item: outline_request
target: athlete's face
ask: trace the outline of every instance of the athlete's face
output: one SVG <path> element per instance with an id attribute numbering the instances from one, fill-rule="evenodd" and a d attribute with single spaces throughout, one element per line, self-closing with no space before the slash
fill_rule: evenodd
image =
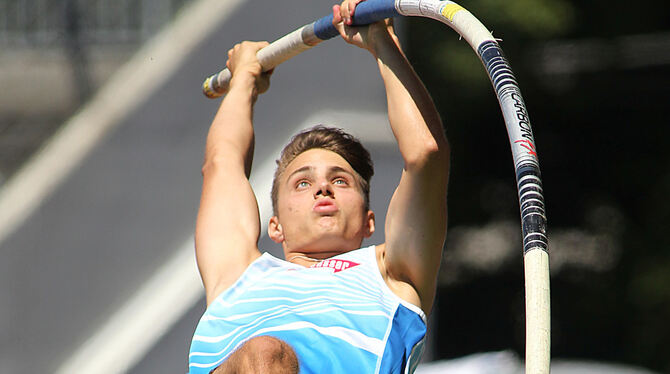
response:
<path id="1" fill-rule="evenodd" d="M 374 214 L 370 211 L 365 210 L 364 196 L 356 179 L 356 173 L 346 160 L 334 152 L 322 149 L 311 149 L 297 156 L 288 166 L 279 179 L 278 193 L 277 216 L 271 218 L 268 235 L 275 241 L 282 244 L 286 253 L 295 252 L 310 254 L 316 257 L 326 257 L 358 248 L 365 237 L 369 237 L 374 232 Z"/>

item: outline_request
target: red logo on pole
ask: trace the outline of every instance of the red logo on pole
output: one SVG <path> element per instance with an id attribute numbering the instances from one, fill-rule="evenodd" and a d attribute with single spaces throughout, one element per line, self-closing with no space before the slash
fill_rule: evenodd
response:
<path id="1" fill-rule="evenodd" d="M 521 146 L 527 149 L 528 151 L 527 153 L 536 157 L 537 157 L 537 153 L 536 153 L 534 144 L 529 140 L 523 139 L 525 140 L 518 140 L 514 142 L 516 143 L 520 143 L 520 147 Z"/>

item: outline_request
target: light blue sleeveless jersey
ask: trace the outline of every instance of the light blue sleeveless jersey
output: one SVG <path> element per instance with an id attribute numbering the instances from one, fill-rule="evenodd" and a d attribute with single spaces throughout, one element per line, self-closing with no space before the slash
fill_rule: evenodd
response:
<path id="1" fill-rule="evenodd" d="M 248 339 L 262 335 L 272 336 L 287 342 L 295 351 L 299 361 L 301 374 L 316 373 L 413 373 L 423 352 L 426 329 L 425 315 L 419 308 L 399 298 L 386 285 L 379 272 L 375 252 L 375 246 L 371 246 L 340 255 L 320 262 L 309 268 L 287 262 L 265 253 L 250 265 L 235 284 L 218 296 L 210 305 L 200 320 L 193 337 L 189 358 L 190 374 L 208 373 L 215 368 Z"/>

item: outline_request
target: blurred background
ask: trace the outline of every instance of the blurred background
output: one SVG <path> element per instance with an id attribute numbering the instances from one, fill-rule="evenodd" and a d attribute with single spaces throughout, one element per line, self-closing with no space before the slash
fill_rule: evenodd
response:
<path id="1" fill-rule="evenodd" d="M 260 1 L 222 0 L 0 0 L 0 335 L 0 373 L 56 372 L 131 373 L 186 372 L 189 341 L 205 303 L 193 258 L 192 236 L 199 196 L 201 166 L 206 130 L 219 104 L 200 95 L 201 80 L 224 66 L 226 50 L 241 39 L 273 40 L 328 13 L 331 2 L 287 0 L 280 6 Z M 552 354 L 555 372 L 670 372 L 670 213 L 666 196 L 670 191 L 670 114 L 670 4 L 661 1 L 619 2 L 560 0 L 471 0 L 461 3 L 494 32 L 514 70 L 528 108 L 540 159 L 549 224 L 552 306 Z M 514 172 L 504 123 L 488 78 L 472 49 L 449 28 L 430 19 L 401 19 L 397 27 L 410 60 L 430 91 L 442 115 L 452 147 L 448 233 L 424 369 L 428 373 L 432 361 L 447 360 L 446 372 L 519 373 L 524 351 L 523 263 Z M 270 91 L 259 100 L 256 113 L 257 141 L 253 179 L 264 221 L 269 214 L 267 198 L 274 159 L 287 139 L 299 129 L 323 122 L 348 128 L 369 145 L 376 163 L 372 205 L 380 219 L 399 174 L 399 158 L 386 124 L 384 95 L 373 60 L 334 39 L 277 68 Z M 260 247 L 276 254 L 281 251 L 263 236 Z M 383 239 L 381 232 L 370 243 Z"/>

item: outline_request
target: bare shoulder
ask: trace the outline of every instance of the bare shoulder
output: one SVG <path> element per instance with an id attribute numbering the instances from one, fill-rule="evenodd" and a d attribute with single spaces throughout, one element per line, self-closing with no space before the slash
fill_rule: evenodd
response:
<path id="1" fill-rule="evenodd" d="M 386 244 L 380 244 L 375 247 L 377 263 L 379 268 L 380 273 L 386 284 L 395 295 L 408 302 L 420 308 L 425 311 L 425 310 L 421 304 L 421 300 L 417 291 L 410 283 L 396 278 L 388 270 L 386 259 Z"/>

